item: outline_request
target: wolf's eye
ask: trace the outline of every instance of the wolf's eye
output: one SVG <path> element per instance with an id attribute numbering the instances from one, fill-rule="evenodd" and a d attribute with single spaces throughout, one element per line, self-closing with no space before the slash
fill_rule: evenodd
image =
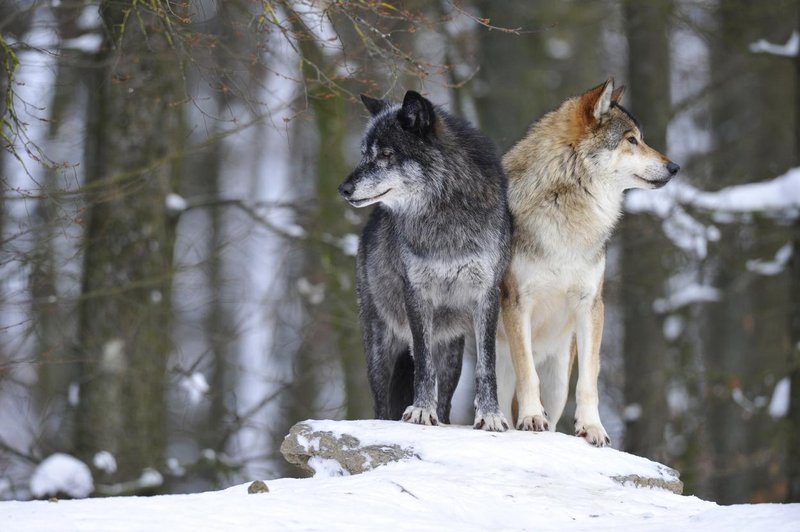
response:
<path id="1" fill-rule="evenodd" d="M 638 142 L 636 138 L 634 137 L 628 137 L 627 139 L 629 143 L 630 143 L 633 145 L 638 145 Z"/>
<path id="2" fill-rule="evenodd" d="M 392 151 L 388 149 L 384 149 L 380 151 L 378 156 L 383 159 L 389 159 L 392 155 Z"/>

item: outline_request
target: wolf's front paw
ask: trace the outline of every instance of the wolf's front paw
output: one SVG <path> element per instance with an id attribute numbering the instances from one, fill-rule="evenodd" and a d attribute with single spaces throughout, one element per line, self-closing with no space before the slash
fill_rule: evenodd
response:
<path id="1" fill-rule="evenodd" d="M 517 430 L 528 431 L 534 431 L 538 432 L 547 431 L 549 428 L 549 423 L 547 419 L 544 415 L 534 415 L 532 416 L 526 416 L 519 419 L 517 426 Z"/>
<path id="2" fill-rule="evenodd" d="M 575 435 L 583 438 L 589 443 L 597 447 L 603 447 L 610 444 L 610 439 L 601 423 L 591 424 L 583 424 L 576 421 L 575 428 Z"/>
<path id="3" fill-rule="evenodd" d="M 410 405 L 403 414 L 402 420 L 406 422 L 424 425 L 438 425 L 438 419 L 435 408 L 427 408 Z"/>
<path id="4" fill-rule="evenodd" d="M 509 426 L 504 415 L 499 412 L 491 413 L 483 414 L 477 413 L 475 418 L 474 429 L 497 432 L 503 432 L 508 430 Z"/>

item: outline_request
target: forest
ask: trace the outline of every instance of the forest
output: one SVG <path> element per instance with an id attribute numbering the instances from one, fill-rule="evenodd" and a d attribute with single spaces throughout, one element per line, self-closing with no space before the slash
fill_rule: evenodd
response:
<path id="1" fill-rule="evenodd" d="M 0 500 L 41 498 L 30 481 L 39 464 L 56 452 L 73 456 L 90 467 L 96 496 L 187 493 L 300 474 L 283 461 L 278 448 L 292 425 L 306 419 L 370 419 L 373 415 L 356 305 L 354 278 L 358 235 L 368 213 L 346 205 L 336 190 L 358 161 L 360 139 L 369 116 L 358 98 L 360 93 L 399 101 L 410 88 L 481 128 L 505 153 L 543 113 L 611 77 L 628 88 L 622 103 L 641 121 L 646 142 L 682 166 L 677 178 L 660 191 L 629 191 L 624 216 L 607 248 L 600 411 L 614 447 L 679 469 L 686 493 L 724 504 L 800 500 L 800 0 L 551 0 L 535 2 L 476 0 L 5 0 L 0 3 L 0 232 Z M 472 419 L 474 349 L 456 393 L 454 423 L 469 424 Z M 558 430 L 571 432 L 569 407 Z"/>

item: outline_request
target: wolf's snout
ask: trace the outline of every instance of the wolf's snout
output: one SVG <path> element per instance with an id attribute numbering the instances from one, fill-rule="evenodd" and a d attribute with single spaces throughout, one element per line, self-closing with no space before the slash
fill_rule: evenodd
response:
<path id="1" fill-rule="evenodd" d="M 673 176 L 680 170 L 680 166 L 677 164 L 671 161 L 669 161 L 666 166 L 667 169 L 671 176 Z"/>
<path id="2" fill-rule="evenodd" d="M 345 198 L 350 198 L 355 190 L 355 186 L 351 181 L 346 181 L 340 185 L 338 189 L 339 193 Z"/>

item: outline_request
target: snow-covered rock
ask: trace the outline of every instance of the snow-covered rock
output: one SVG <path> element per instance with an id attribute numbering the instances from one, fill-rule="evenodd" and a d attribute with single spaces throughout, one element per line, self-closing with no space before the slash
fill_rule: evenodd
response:
<path id="1" fill-rule="evenodd" d="M 469 468 L 479 470 L 484 467 L 526 471 L 537 476 L 573 478 L 575 483 L 596 481 L 600 477 L 622 484 L 640 487 L 658 487 L 680 494 L 684 488 L 677 471 L 646 459 L 611 449 L 595 449 L 579 438 L 557 433 L 536 433 L 511 431 L 503 434 L 491 433 L 461 426 L 441 426 L 431 427 L 384 421 L 307 421 L 294 425 L 281 446 L 281 452 L 288 461 L 319 477 L 340 470 L 348 474 L 358 474 L 392 462 L 413 460 L 436 464 L 446 464 L 455 470 Z"/>
<path id="2" fill-rule="evenodd" d="M 677 495 L 668 489 L 677 479 L 677 473 L 659 464 L 611 449 L 592 447 L 580 438 L 554 433 L 491 433 L 453 426 L 424 427 L 395 422 L 369 421 L 308 421 L 296 426 L 283 448 L 298 461 L 307 460 L 317 474 L 316 478 L 268 480 L 268 489 L 254 489 L 251 482 L 222 491 L 188 495 L 100 498 L 53 503 L 39 502 L 0 502 L 0 528 L 3 532 L 64 530 L 97 531 L 169 530 L 175 532 L 246 530 L 472 530 L 588 530 L 709 531 L 738 530 L 778 532 L 800 530 L 800 505 L 769 504 L 722 506 L 693 497 Z M 642 479 L 655 479 L 654 487 L 644 489 Z"/>

